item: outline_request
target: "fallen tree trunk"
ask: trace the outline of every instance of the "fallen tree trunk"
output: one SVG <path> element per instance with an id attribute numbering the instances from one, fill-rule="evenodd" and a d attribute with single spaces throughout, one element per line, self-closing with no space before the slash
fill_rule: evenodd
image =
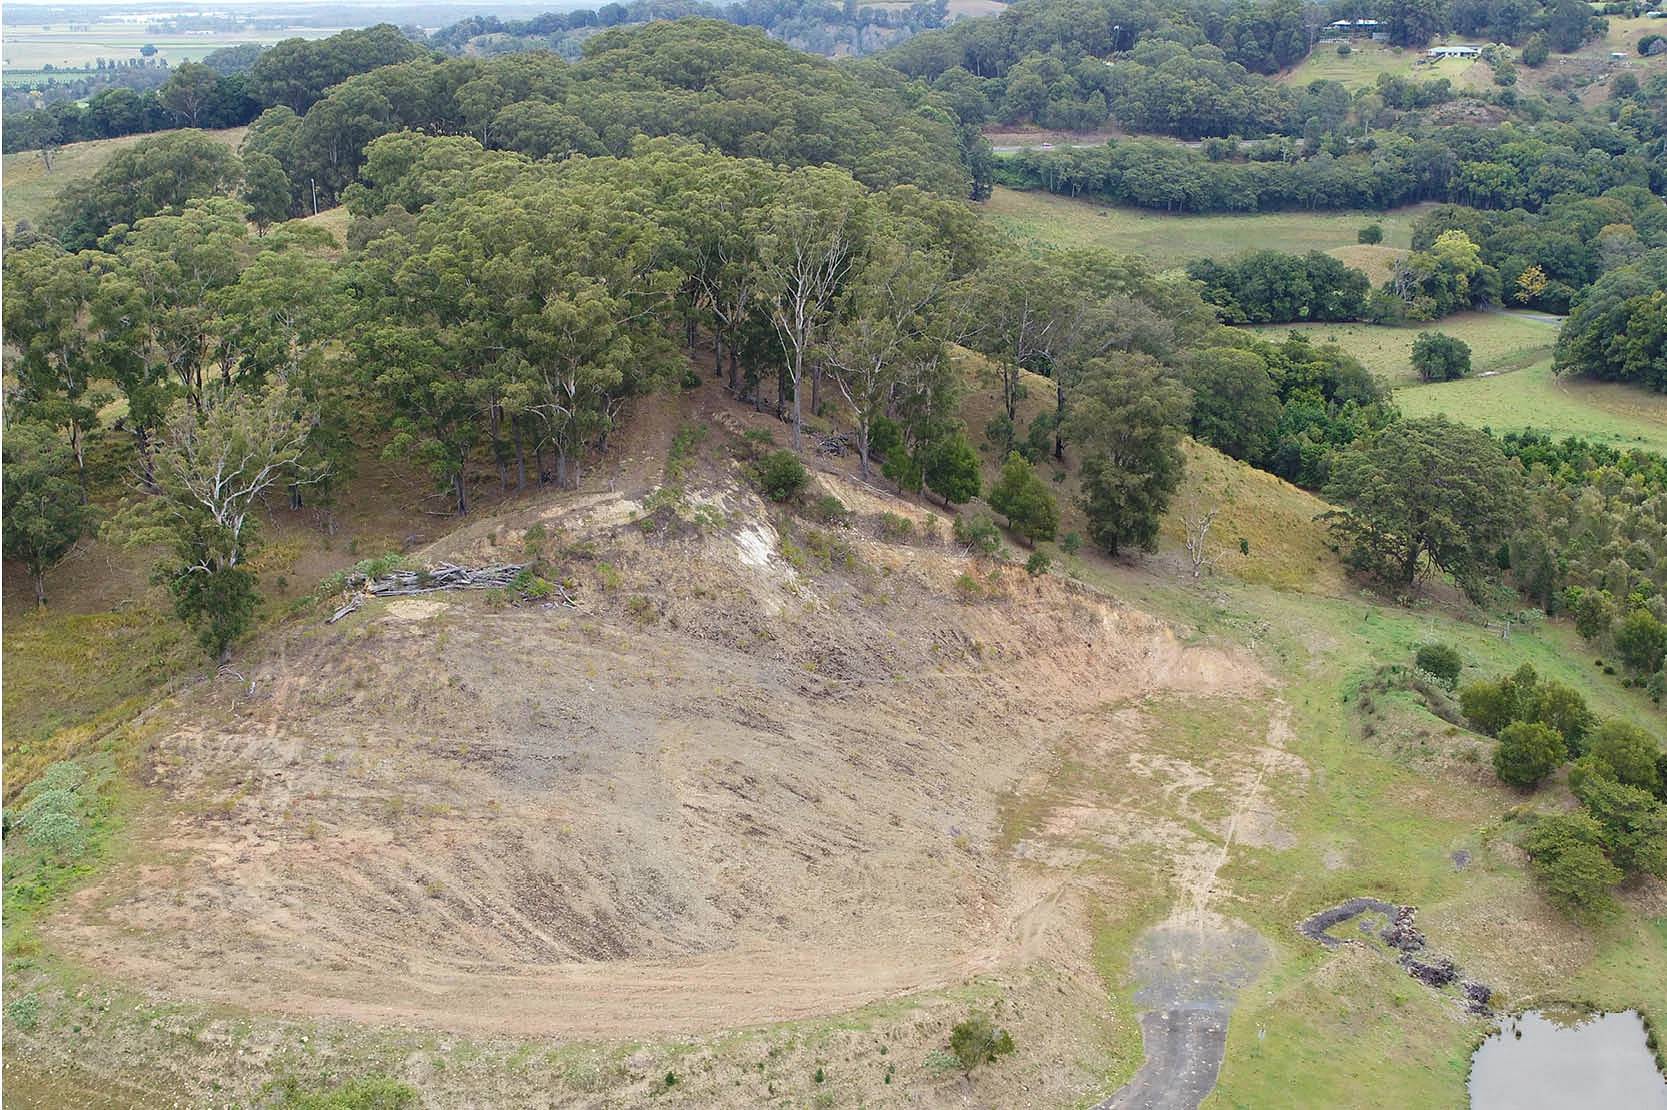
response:
<path id="1" fill-rule="evenodd" d="M 471 568 L 449 563 L 442 563 L 426 570 L 398 570 L 371 577 L 360 574 L 349 575 L 344 584 L 347 594 L 345 601 L 325 622 L 332 625 L 359 609 L 366 597 L 387 597 L 412 595 L 451 590 L 512 590 L 520 584 L 520 597 L 545 601 L 546 608 L 557 604 L 578 608 L 578 602 L 566 587 L 537 578 L 525 583 L 520 580 L 527 564 L 505 564 Z"/>

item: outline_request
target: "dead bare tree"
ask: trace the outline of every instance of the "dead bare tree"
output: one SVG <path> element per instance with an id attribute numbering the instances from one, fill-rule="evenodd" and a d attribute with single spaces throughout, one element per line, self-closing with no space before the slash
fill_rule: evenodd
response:
<path id="1" fill-rule="evenodd" d="M 1220 511 L 1218 507 L 1209 507 L 1208 509 L 1185 511 L 1182 516 L 1185 546 L 1195 579 L 1199 578 L 1211 564 L 1207 548 L 1208 535 L 1212 525 Z"/>

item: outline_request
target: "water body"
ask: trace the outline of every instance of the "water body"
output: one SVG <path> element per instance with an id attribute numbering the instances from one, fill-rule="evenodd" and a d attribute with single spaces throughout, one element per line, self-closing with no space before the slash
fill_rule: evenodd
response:
<path id="1" fill-rule="evenodd" d="M 1487 1039 L 1473 1056 L 1469 1085 L 1471 1110 L 1597 1110 L 1610 1107 L 1631 1110 L 1667 1110 L 1667 1083 L 1647 1046 L 1645 1026 L 1637 1012 L 1593 1014 L 1530 1011 L 1508 1020 L 1502 1029 Z"/>

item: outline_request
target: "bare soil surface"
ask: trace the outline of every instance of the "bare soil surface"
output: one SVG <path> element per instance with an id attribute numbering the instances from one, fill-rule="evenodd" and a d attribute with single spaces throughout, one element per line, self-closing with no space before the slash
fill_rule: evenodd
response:
<path id="1" fill-rule="evenodd" d="M 997 824 L 1002 800 L 1046 766 L 1062 737 L 1105 728 L 1104 705 L 1153 694 L 1251 695 L 1267 681 L 1247 658 L 1183 641 L 1172 627 L 1058 579 L 976 564 L 937 542 L 883 543 L 869 524 L 819 533 L 771 514 L 719 459 L 697 468 L 679 504 L 645 509 L 639 493 L 663 453 L 647 442 L 621 444 L 619 472 L 590 479 L 585 492 L 535 500 L 426 549 L 425 557 L 502 561 L 533 544 L 578 591 L 582 608 L 496 607 L 480 596 L 381 600 L 328 629 L 311 620 L 278 631 L 241 664 L 245 680 L 197 687 L 157 718 L 144 776 L 159 800 L 128 831 L 125 855 L 51 922 L 50 935 L 80 965 L 166 995 L 253 1011 L 516 1036 L 634 1037 L 730 1029 L 841 1011 L 1024 963 L 1048 946 L 1060 882 L 1016 871 Z M 830 473 L 819 480 L 854 509 L 900 504 Z M 986 594 L 967 602 L 955 582 L 971 571 Z M 1233 823 L 1252 827 L 1257 777 Z M 1194 878 L 1206 903 L 1215 869 L 1202 860 Z M 680 416 L 668 412 L 639 434 L 668 434 Z"/>

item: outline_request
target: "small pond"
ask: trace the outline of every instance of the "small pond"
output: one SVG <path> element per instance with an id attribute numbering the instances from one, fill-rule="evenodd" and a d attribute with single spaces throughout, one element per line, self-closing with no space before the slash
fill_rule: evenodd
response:
<path id="1" fill-rule="evenodd" d="M 1530 1011 L 1507 1020 L 1501 1030 L 1488 1038 L 1474 1054 L 1469 1082 L 1471 1110 L 1594 1110 L 1611 1107 L 1633 1110 L 1667 1110 L 1667 1085 L 1647 1045 L 1644 1023 L 1636 1012 L 1593 1014 L 1577 1012 Z"/>

